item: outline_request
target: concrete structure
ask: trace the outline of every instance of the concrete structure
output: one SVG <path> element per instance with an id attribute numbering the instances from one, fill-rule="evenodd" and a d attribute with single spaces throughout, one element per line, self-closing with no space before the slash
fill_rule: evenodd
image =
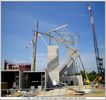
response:
<path id="1" fill-rule="evenodd" d="M 66 62 L 62 67 L 60 70 L 60 74 L 59 72 L 60 76 L 61 76 L 65 74 L 70 75 L 74 74 L 75 72 L 75 60 L 78 56 L 78 51 L 76 50 L 70 49 L 70 56 L 68 60 Z"/>
<path id="2" fill-rule="evenodd" d="M 59 82 L 59 59 L 58 46 L 48 46 L 48 62 L 47 66 L 48 76 L 48 87 L 52 87 L 53 86 L 53 82 L 54 80 Z"/>
<path id="3" fill-rule="evenodd" d="M 7 90 L 12 89 L 12 88 L 18 90 L 20 89 L 20 82 L 21 76 L 20 75 L 20 71 L 14 70 L 5 70 L 1 71 L 1 86 L 2 92 L 2 96 L 7 93 Z"/>
<path id="4" fill-rule="evenodd" d="M 38 89 L 40 86 L 42 91 L 44 89 L 47 87 L 47 80 L 46 78 L 47 76 L 45 71 L 41 72 L 26 71 L 22 72 L 17 70 L 4 70 L 2 71 L 1 72 L 1 77 L 2 75 L 1 80 L 1 87 L 2 91 L 0 92 L 2 92 L 2 96 L 8 93 L 8 91 L 13 90 L 13 91 L 18 90 L 28 90 L 33 89 L 31 88 Z"/>
<path id="5" fill-rule="evenodd" d="M 60 76 L 60 82 L 65 83 L 66 83 L 71 86 L 75 85 L 78 86 L 82 86 L 83 84 L 82 75 L 75 75 L 73 76 Z"/>
<path id="6" fill-rule="evenodd" d="M 28 71 L 24 71 L 21 75 L 21 85 L 22 83 L 21 88 L 24 89 L 29 89 L 33 86 L 36 90 L 40 85 L 42 89 L 45 89 L 46 87 L 46 82 L 47 84 L 46 79 L 46 73 L 44 72 L 40 72 Z"/>
<path id="7" fill-rule="evenodd" d="M 18 64 L 18 68 L 16 64 L 10 64 L 6 62 L 5 63 L 5 69 L 6 70 L 2 71 L 2 81 L 1 79 L 2 85 L 2 89 L 9 89 L 13 88 L 14 89 L 21 90 L 38 89 L 38 91 L 42 91 L 43 89 L 52 88 L 54 82 L 59 83 L 68 83 L 66 84 L 71 85 L 81 86 L 83 85 L 82 76 L 80 75 L 74 75 L 75 69 L 75 63 L 74 65 L 75 60 L 78 56 L 78 51 L 74 50 L 70 50 L 70 57 L 60 70 L 59 69 L 59 57 L 58 46 L 48 46 L 48 58 L 47 69 L 44 71 L 40 72 L 30 71 L 30 70 L 31 66 L 26 64 Z M 2 90 L 2 94 L 7 92 L 3 90 Z M 27 71 L 28 69 L 29 71 Z M 73 75 L 75 76 L 72 76 Z"/>
<path id="8" fill-rule="evenodd" d="M 78 86 L 82 86 L 83 84 L 82 76 L 80 75 L 75 75 L 76 71 L 75 61 L 78 56 L 78 54 L 79 54 L 77 50 L 70 49 L 70 57 L 60 70 L 60 74 L 59 72 L 60 76 L 60 82 L 65 83 L 69 84 L 67 85 L 73 85 L 71 86 L 75 85 Z"/>

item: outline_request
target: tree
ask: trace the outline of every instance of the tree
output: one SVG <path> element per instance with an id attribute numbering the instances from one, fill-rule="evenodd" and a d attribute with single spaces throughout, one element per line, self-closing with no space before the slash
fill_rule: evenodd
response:
<path id="1" fill-rule="evenodd" d="M 90 81 L 92 81 L 96 78 L 97 74 L 95 71 L 93 71 L 89 73 L 88 76 Z"/>
<path id="2" fill-rule="evenodd" d="M 87 74 L 89 81 L 94 81 L 97 75 L 98 74 L 94 71 L 92 71 L 88 73 Z M 81 71 L 81 74 L 83 78 L 83 82 L 85 78 L 86 80 L 86 76 L 84 71 Z"/>
<path id="3" fill-rule="evenodd" d="M 83 78 L 83 79 L 87 77 L 85 77 L 85 72 L 81 70 L 81 74 Z"/>

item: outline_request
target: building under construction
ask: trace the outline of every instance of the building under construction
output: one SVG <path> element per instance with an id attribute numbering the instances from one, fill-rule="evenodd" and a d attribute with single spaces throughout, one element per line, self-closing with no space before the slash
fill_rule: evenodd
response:
<path id="1" fill-rule="evenodd" d="M 10 89 L 19 90 L 24 90 L 28 91 L 29 90 L 33 87 L 35 89 L 41 88 L 40 89 L 42 90 L 40 91 L 45 90 L 50 88 L 50 89 L 54 87 L 54 81 L 58 82 L 57 83 L 56 85 L 63 84 L 67 83 L 66 84 L 71 86 L 76 85 L 76 86 L 83 85 L 82 78 L 79 74 L 77 77 L 77 75 L 72 76 L 70 72 L 72 71 L 69 71 L 70 68 L 70 67 L 74 66 L 73 62 L 74 60 L 70 62 L 69 60 L 64 66 L 63 66 L 61 70 L 60 71 L 59 62 L 59 57 L 58 46 L 48 46 L 48 62 L 47 69 L 44 70 L 46 71 L 41 72 L 33 71 L 29 70 L 29 71 L 26 69 L 22 70 L 11 67 L 11 69 L 6 69 L 1 72 L 2 80 L 1 78 L 2 86 L 2 96 L 5 96 L 3 95 L 8 94 L 8 91 L 6 90 L 12 90 Z M 67 73 L 71 75 L 65 76 L 64 77 L 64 72 L 68 70 L 69 72 Z M 24 64 L 23 68 L 25 66 Z M 8 66 L 10 65 L 9 63 Z M 52 54 L 51 52 L 52 50 Z M 74 57 L 73 59 L 75 59 Z M 15 65 L 14 66 L 15 68 Z"/>
<path id="2" fill-rule="evenodd" d="M 76 43 L 74 37 L 72 33 L 67 33 L 72 35 L 71 36 L 70 41 L 68 38 L 68 40 L 63 36 L 60 34 L 66 34 L 67 32 L 60 33 L 58 30 L 67 26 L 67 24 L 61 26 L 54 29 L 50 30 L 46 32 L 39 32 L 38 29 L 38 22 L 37 20 L 36 31 L 32 30 L 34 31 L 34 35 L 32 40 L 33 52 L 33 63 L 31 67 L 31 64 L 26 64 L 22 63 L 18 64 L 10 63 L 7 61 L 4 62 L 4 70 L 1 71 L 1 82 L 2 96 L 4 96 L 14 93 L 12 92 L 17 92 L 18 90 L 23 91 L 37 90 L 41 92 L 43 91 L 54 90 L 56 89 L 54 88 L 61 88 L 69 86 L 78 86 L 83 87 L 83 82 L 82 75 L 77 72 L 76 71 L 76 67 L 75 62 L 78 58 L 80 62 L 86 78 L 86 81 L 89 85 L 89 80 L 82 60 L 78 51 L 78 49 L 74 48 L 72 48 L 72 44 L 73 45 Z M 36 52 L 37 47 L 37 43 L 38 35 L 47 37 L 47 39 L 49 39 L 50 44 L 51 42 L 52 40 L 56 42 L 65 46 L 69 51 L 69 57 L 63 65 L 64 66 L 60 66 L 59 61 L 59 46 L 57 45 L 52 45 L 51 43 L 48 47 L 47 60 L 47 65 L 45 70 L 41 71 L 36 71 L 36 56 L 37 50 Z M 59 36 L 57 37 L 52 35 L 52 33 L 54 33 Z M 92 18 L 91 19 L 92 21 Z"/>

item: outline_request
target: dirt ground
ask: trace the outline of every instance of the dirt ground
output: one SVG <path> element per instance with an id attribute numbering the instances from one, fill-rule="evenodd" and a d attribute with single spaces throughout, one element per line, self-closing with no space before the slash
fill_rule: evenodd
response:
<path id="1" fill-rule="evenodd" d="M 71 94 L 64 95 L 66 96 L 69 97 L 71 96 L 72 97 L 105 97 L 105 92 L 99 92 L 95 93 L 97 92 L 93 93 L 81 95 Z"/>
<path id="2" fill-rule="evenodd" d="M 45 91 L 37 92 L 37 95 L 35 90 L 35 92 L 33 92 L 31 91 L 26 94 L 29 95 L 29 96 L 33 94 L 33 96 L 56 96 L 71 97 L 105 97 L 105 87 L 96 88 L 92 87 L 89 85 L 85 85 L 81 86 L 80 87 L 78 86 L 70 86 L 62 88 L 52 89 L 54 90 Z M 15 95 L 16 97 L 23 96 L 21 91 L 17 91 L 19 92 L 16 92 L 12 95 L 10 95 L 14 97 Z M 78 92 L 83 90 L 84 89 L 88 89 L 89 90 L 90 89 L 92 93 L 83 94 L 85 93 L 81 92 L 83 93 L 79 92 L 81 93 Z"/>
<path id="3" fill-rule="evenodd" d="M 48 91 L 42 92 L 39 94 L 37 95 L 40 96 L 58 96 L 71 97 L 105 97 L 105 88 L 93 88 L 89 85 L 85 85 L 81 87 L 80 86 L 80 90 L 84 89 L 82 88 L 85 87 L 85 89 L 92 89 L 93 91 L 94 92 L 85 94 L 76 92 L 76 90 L 79 90 L 79 87 L 75 86 L 76 87 L 67 87 L 65 88 L 52 90 Z"/>
<path id="4" fill-rule="evenodd" d="M 105 89 L 103 88 L 96 88 L 94 92 L 93 93 L 83 94 L 84 95 L 80 94 L 81 95 L 77 94 L 69 94 L 71 93 L 64 95 L 69 97 L 71 97 L 69 96 L 76 97 L 105 97 Z"/>

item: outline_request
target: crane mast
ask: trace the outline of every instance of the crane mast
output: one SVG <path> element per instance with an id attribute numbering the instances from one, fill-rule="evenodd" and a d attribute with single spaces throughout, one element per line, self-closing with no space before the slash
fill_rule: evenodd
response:
<path id="1" fill-rule="evenodd" d="M 37 43 L 38 31 L 38 22 L 37 20 L 36 28 L 36 32 L 34 34 L 33 41 L 32 39 L 33 49 L 33 59 L 32 70 L 35 71 L 36 69 L 36 55 L 37 47 Z"/>
<path id="2" fill-rule="evenodd" d="M 66 48 L 70 49 L 75 52 L 76 52 L 78 51 L 70 46 L 76 43 L 76 41 L 75 43 L 73 39 L 69 40 L 68 40 L 63 36 L 60 34 L 66 34 L 66 33 L 71 35 L 72 33 L 68 32 L 62 32 L 56 31 L 62 28 L 67 26 L 67 24 L 61 26 L 54 29 L 50 30 L 46 32 L 38 32 L 38 22 L 37 24 L 37 30 L 35 30 L 37 31 L 33 30 L 34 34 L 35 32 L 33 40 L 35 40 L 35 42 L 32 42 L 36 44 L 33 44 L 34 49 L 33 47 L 33 70 L 36 70 L 34 69 L 36 66 L 35 67 L 36 63 L 36 55 L 37 41 L 38 34 L 41 35 L 45 36 L 46 37 L 51 41 L 51 40 L 57 42 L 59 44 L 63 44 Z M 78 53 L 78 56 L 81 62 L 82 66 L 83 67 L 86 79 L 86 84 L 90 84 L 89 78 L 88 77 L 84 66 L 81 59 L 80 55 Z M 51 35 L 52 32 L 56 33 L 59 37 L 58 37 Z M 76 35 L 79 33 L 74 33 L 72 34 L 76 34 Z M 79 35 L 77 39 L 78 41 L 79 37 Z"/>
<path id="3" fill-rule="evenodd" d="M 88 4 L 88 9 L 90 17 L 91 24 L 93 36 L 94 48 L 96 60 L 97 68 L 99 76 L 100 75 L 102 75 L 104 71 L 103 64 L 103 58 L 100 58 L 98 46 L 96 32 L 95 31 L 94 20 L 91 6 L 89 5 Z"/>

